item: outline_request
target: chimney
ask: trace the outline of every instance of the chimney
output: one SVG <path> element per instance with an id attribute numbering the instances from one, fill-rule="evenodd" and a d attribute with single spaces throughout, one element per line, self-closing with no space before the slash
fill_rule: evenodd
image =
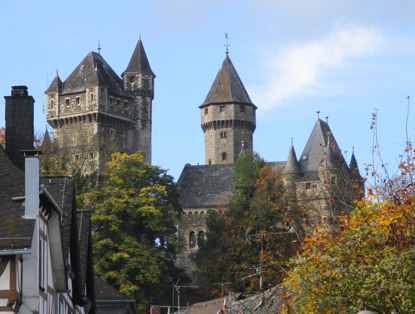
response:
<path id="1" fill-rule="evenodd" d="M 5 96 L 5 110 L 6 132 L 6 145 L 5 150 L 11 161 L 19 168 L 23 170 L 25 165 L 23 150 L 33 150 L 34 128 L 34 101 L 33 97 L 28 95 L 27 86 L 12 86 L 11 96 Z"/>
<path id="2" fill-rule="evenodd" d="M 30 219 L 34 219 L 37 215 L 39 210 L 39 157 L 40 151 L 24 151 L 25 171 L 25 213 L 24 218 Z"/>
<path id="3" fill-rule="evenodd" d="M 161 310 L 159 306 L 151 306 L 150 313 L 151 314 L 161 314 Z"/>

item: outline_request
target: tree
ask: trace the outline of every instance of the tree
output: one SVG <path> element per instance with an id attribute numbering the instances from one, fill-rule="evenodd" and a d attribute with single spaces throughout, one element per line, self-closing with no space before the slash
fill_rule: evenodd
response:
<path id="1" fill-rule="evenodd" d="M 415 313 L 415 270 L 413 266 L 415 261 L 415 187 L 414 183 L 415 165 L 415 151 L 409 142 L 399 166 L 399 171 L 395 176 L 385 180 L 385 184 L 381 187 L 369 186 L 367 197 L 358 203 L 349 217 L 343 217 L 340 233 L 328 232 L 319 227 L 315 236 L 307 238 L 304 247 L 293 263 L 293 268 L 285 280 L 284 285 L 287 290 L 285 296 L 288 303 L 284 309 L 284 313 L 356 313 L 361 310 L 366 309 L 381 313 Z"/>
<path id="2" fill-rule="evenodd" d="M 205 241 L 196 256 L 197 273 L 200 281 L 211 284 L 231 281 L 233 290 L 240 291 L 259 290 L 260 273 L 262 276 L 264 288 L 275 284 L 279 279 L 283 271 L 287 259 L 295 253 L 296 247 L 294 234 L 288 231 L 295 220 L 301 216 L 300 212 L 296 206 L 288 203 L 284 195 L 285 191 L 281 177 L 268 166 L 257 154 L 247 151 L 240 155 L 236 161 L 233 179 L 233 193 L 228 206 L 224 210 L 223 214 L 217 211 L 209 213 L 207 220 L 208 233 Z"/>
<path id="3" fill-rule="evenodd" d="M 138 153 L 130 155 L 115 152 L 107 166 L 106 172 L 98 187 L 86 195 L 88 209 L 92 211 L 95 269 L 96 273 L 122 293 L 138 301 L 140 312 L 148 312 L 148 306 L 154 302 L 170 304 L 171 283 L 178 271 L 173 264 L 176 239 L 175 234 L 176 230 L 175 224 L 181 212 L 178 202 L 178 189 L 171 176 L 167 175 L 166 171 L 159 168 L 143 162 L 143 153 Z"/>

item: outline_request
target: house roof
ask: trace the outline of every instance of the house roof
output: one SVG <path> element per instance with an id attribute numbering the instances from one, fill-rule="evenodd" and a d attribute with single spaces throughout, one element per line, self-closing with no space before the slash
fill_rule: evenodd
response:
<path id="1" fill-rule="evenodd" d="M 18 201 L 13 201 L 13 198 L 24 196 L 24 173 L 13 164 L 8 157 L 2 147 L 0 147 L 0 233 L 0 255 L 1 251 L 18 250 L 29 250 L 31 246 L 34 227 L 34 219 L 27 219 L 23 218 L 25 210 L 22 199 Z"/>
<path id="2" fill-rule="evenodd" d="M 150 65 L 148 60 L 142 43 L 141 38 L 140 38 L 136 46 L 132 56 L 128 65 L 126 69 L 123 74 L 126 72 L 129 72 L 148 73 L 154 76 L 155 76 L 151 69 Z"/>
<path id="3" fill-rule="evenodd" d="M 193 166 L 189 164 L 186 164 L 179 178 L 178 184 L 181 188 L 180 195 L 180 203 L 183 208 L 195 208 L 199 207 L 204 208 L 211 207 L 215 207 L 221 204 L 227 204 L 230 195 L 232 190 L 232 177 L 234 168 L 234 164 L 218 165 L 211 165 Z"/>
<path id="4" fill-rule="evenodd" d="M 242 299 L 240 294 L 233 294 L 230 301 L 228 296 L 217 299 L 207 301 L 193 304 L 184 310 L 180 311 L 180 314 L 218 314 L 223 309 L 225 313 L 227 309 L 234 313 L 273 313 L 277 313 L 282 302 L 279 296 L 283 290 L 277 287 L 273 287 L 263 292 L 263 295 L 259 294 Z"/>
<path id="5" fill-rule="evenodd" d="M 82 290 L 85 286 L 87 275 L 87 267 L 89 250 L 89 241 L 91 240 L 90 235 L 91 230 L 90 225 L 90 212 L 86 211 L 82 211 L 77 213 L 78 233 L 77 237 L 79 242 L 80 259 L 80 263 L 81 283 Z"/>
<path id="6" fill-rule="evenodd" d="M 84 92 L 88 86 L 103 86 L 107 87 L 109 93 L 126 97 L 132 97 L 124 91 L 122 79 L 117 75 L 100 54 L 91 51 L 81 62 L 63 83 L 62 88 L 62 94 L 67 94 Z M 46 92 L 54 90 L 55 88 L 52 84 L 56 84 L 55 79 Z"/>
<path id="7" fill-rule="evenodd" d="M 104 281 L 104 280 L 97 276 L 95 276 L 95 280 L 96 298 L 97 301 L 115 301 L 113 300 L 126 301 L 126 302 L 131 301 L 131 300 L 123 295 L 113 287 Z"/>
<path id="8" fill-rule="evenodd" d="M 226 55 L 221 67 L 207 96 L 200 108 L 212 104 L 230 103 L 234 103 L 247 104 L 256 107 L 252 102 L 239 76 L 228 55 Z"/>
<path id="9" fill-rule="evenodd" d="M 45 176 L 40 178 L 40 182 L 49 192 L 53 198 L 62 210 L 61 227 L 61 231 L 62 241 L 65 259 L 67 260 L 69 255 L 70 248 L 71 242 L 71 234 L 75 217 L 74 216 L 76 210 L 74 200 L 75 202 L 74 186 L 74 182 L 72 178 L 65 176 Z"/>

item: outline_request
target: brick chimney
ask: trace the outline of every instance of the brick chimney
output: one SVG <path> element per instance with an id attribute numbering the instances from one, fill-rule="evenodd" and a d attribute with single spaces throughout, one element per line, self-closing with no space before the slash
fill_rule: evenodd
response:
<path id="1" fill-rule="evenodd" d="M 34 128 L 34 101 L 33 97 L 28 95 L 27 86 L 12 86 L 11 96 L 5 96 L 5 112 L 6 130 L 6 145 L 5 150 L 11 161 L 18 167 L 23 170 L 25 164 L 23 150 L 33 150 Z"/>
<path id="2" fill-rule="evenodd" d="M 151 314 L 161 314 L 161 310 L 159 306 L 151 306 L 150 313 Z"/>

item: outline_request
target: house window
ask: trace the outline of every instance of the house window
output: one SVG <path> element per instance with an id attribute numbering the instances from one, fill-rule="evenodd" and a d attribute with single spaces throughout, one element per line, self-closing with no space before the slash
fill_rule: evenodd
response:
<path id="1" fill-rule="evenodd" d="M 115 129 L 110 129 L 110 138 L 114 138 L 115 136 Z"/>
<path id="2" fill-rule="evenodd" d="M 240 105 L 240 112 L 245 112 L 245 106 L 244 105 Z"/>
<path id="3" fill-rule="evenodd" d="M 130 82 L 133 83 L 134 82 L 134 78 L 136 77 L 132 76 L 130 78 Z"/>
<path id="4" fill-rule="evenodd" d="M 220 106 L 220 112 L 224 112 L 225 110 L 225 106 Z"/>
<path id="5" fill-rule="evenodd" d="M 189 234 L 189 246 L 190 248 L 194 248 L 196 245 L 196 239 L 195 232 L 191 231 Z"/>
<path id="6" fill-rule="evenodd" d="M 65 101 L 65 105 L 68 106 L 70 105 L 70 99 L 66 99 Z"/>
<path id="7" fill-rule="evenodd" d="M 209 166 L 210 165 L 212 164 L 211 159 L 208 160 L 208 161 Z"/>
<path id="8" fill-rule="evenodd" d="M 208 113 L 208 108 L 205 108 L 204 112 L 206 116 Z"/>
<path id="9" fill-rule="evenodd" d="M 198 247 L 201 247 L 204 241 L 204 231 L 199 231 L 198 235 L 197 242 Z"/>
<path id="10" fill-rule="evenodd" d="M 80 105 L 80 97 L 77 97 L 76 100 L 76 104 L 79 105 Z"/>
<path id="11" fill-rule="evenodd" d="M 46 283 L 45 285 L 46 279 L 45 269 L 46 259 L 46 243 L 45 239 L 41 236 L 39 238 L 39 286 L 42 291 L 45 291 Z"/>
<path id="12" fill-rule="evenodd" d="M 307 182 L 309 183 L 306 183 L 306 188 L 307 190 L 311 189 L 311 183 Z"/>
<path id="13" fill-rule="evenodd" d="M 90 95 L 90 103 L 93 103 L 94 101 L 94 95 L 92 92 Z"/>
<path id="14" fill-rule="evenodd" d="M 227 153 L 226 152 L 222 152 L 221 154 L 222 160 L 223 161 L 227 160 Z"/>
<path id="15" fill-rule="evenodd" d="M 94 157 L 94 155 L 91 151 L 91 153 L 89 153 L 89 159 L 91 159 L 91 161 Z"/>
<path id="16" fill-rule="evenodd" d="M 114 101 L 113 97 L 110 97 L 110 104 L 113 104 L 113 99 Z"/>
<path id="17" fill-rule="evenodd" d="M 51 101 L 50 104 L 50 108 L 53 109 L 54 109 L 54 101 Z"/>
<path id="18" fill-rule="evenodd" d="M 223 139 L 227 138 L 227 132 L 220 132 L 220 138 Z"/>

